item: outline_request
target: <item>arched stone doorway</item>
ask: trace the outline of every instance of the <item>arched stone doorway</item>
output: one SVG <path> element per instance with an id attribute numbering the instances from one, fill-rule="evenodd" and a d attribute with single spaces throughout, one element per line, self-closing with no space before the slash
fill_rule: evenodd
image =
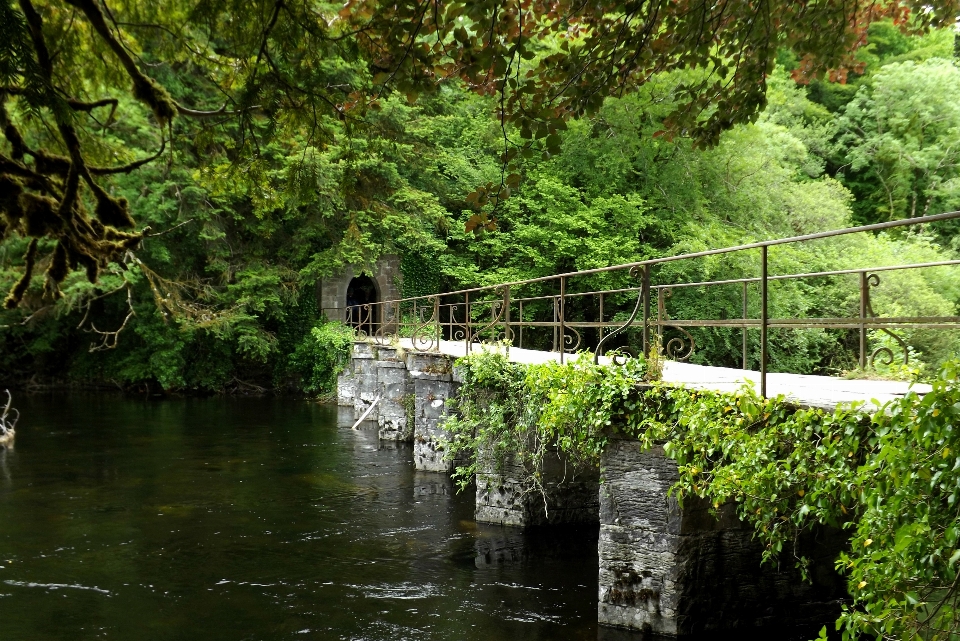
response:
<path id="1" fill-rule="evenodd" d="M 376 302 L 393 301 L 400 297 L 401 274 L 399 268 L 400 258 L 395 255 L 384 255 L 367 271 L 367 275 L 359 276 L 360 268 L 349 264 L 341 273 L 324 278 L 318 282 L 318 296 L 321 309 L 326 318 L 348 323 L 348 290 L 355 281 L 360 284 L 373 282 Z M 370 320 L 375 323 L 392 323 L 395 312 L 395 305 L 383 310 L 384 317 L 380 315 Z M 362 277 L 369 280 L 361 281 Z M 354 317 L 360 320 L 354 312 Z"/>
<path id="2" fill-rule="evenodd" d="M 379 289 L 375 280 L 365 275 L 352 278 L 348 283 L 346 293 L 346 322 L 353 327 L 364 331 L 369 335 L 373 333 L 378 324 L 380 307 L 374 304 L 380 302 Z"/>

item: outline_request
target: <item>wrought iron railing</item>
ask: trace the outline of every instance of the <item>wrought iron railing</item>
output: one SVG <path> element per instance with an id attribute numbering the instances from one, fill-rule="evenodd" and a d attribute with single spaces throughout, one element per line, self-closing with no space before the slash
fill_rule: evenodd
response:
<path id="1" fill-rule="evenodd" d="M 748 370 L 755 360 L 760 373 L 761 394 L 765 395 L 771 328 L 807 329 L 814 328 L 855 331 L 859 348 L 858 363 L 861 368 L 871 367 L 878 358 L 891 365 L 896 357 L 888 346 L 871 347 L 868 332 L 875 329 L 890 336 L 902 350 L 905 364 L 910 359 L 907 342 L 893 330 L 908 328 L 960 328 L 960 316 L 879 316 L 874 309 L 870 294 L 885 272 L 960 266 L 958 260 L 785 274 L 769 274 L 769 248 L 960 218 L 960 211 L 844 229 L 646 260 L 633 263 L 429 295 L 354 306 L 339 311 L 360 337 L 386 344 L 401 336 L 407 338 L 416 350 L 440 351 L 443 341 L 461 341 L 467 354 L 478 342 L 503 341 L 518 348 L 530 347 L 559 353 L 561 363 L 567 354 L 589 349 L 597 358 L 614 348 L 619 355 L 648 353 L 654 340 L 667 358 L 687 361 L 697 348 L 691 328 L 721 328 L 740 329 L 740 366 Z M 858 307 L 856 316 L 812 318 L 770 318 L 770 284 L 782 281 L 798 281 L 849 276 L 856 280 Z M 743 252 L 758 252 L 759 276 L 691 282 L 653 283 L 654 268 L 669 263 Z M 684 319 L 671 318 L 667 310 L 669 298 L 678 290 L 700 287 L 702 292 L 721 287 L 738 287 L 739 317 Z M 619 275 L 639 285 L 607 288 L 576 287 L 600 275 Z M 759 331 L 759 354 L 751 358 L 748 335 Z"/>

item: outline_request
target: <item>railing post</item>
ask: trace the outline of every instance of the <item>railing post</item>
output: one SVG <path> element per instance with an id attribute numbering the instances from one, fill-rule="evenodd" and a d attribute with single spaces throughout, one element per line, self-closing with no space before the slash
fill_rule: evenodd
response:
<path id="1" fill-rule="evenodd" d="M 442 327 L 440 315 L 440 294 L 434 297 L 433 313 L 434 325 L 433 329 L 434 335 L 434 339 L 436 342 L 437 351 L 439 351 L 442 334 Z"/>
<path id="2" fill-rule="evenodd" d="M 656 326 L 657 328 L 656 335 L 658 340 L 662 340 L 662 336 L 665 311 L 665 296 L 666 290 L 661 287 L 658 290 L 658 309 Z"/>
<path id="3" fill-rule="evenodd" d="M 748 316 L 748 282 L 742 282 L 742 317 L 744 321 L 744 325 L 742 329 L 742 370 L 748 370 L 749 366 L 748 345 L 748 331 L 746 323 Z"/>
<path id="4" fill-rule="evenodd" d="M 641 280 L 641 293 L 643 310 L 642 327 L 642 339 L 643 357 L 647 358 L 650 353 L 649 321 L 650 317 L 650 264 L 643 264 Z"/>
<path id="5" fill-rule="evenodd" d="M 453 340 L 453 336 L 455 324 L 455 317 L 454 310 L 456 306 L 452 303 L 447 303 L 448 312 L 448 316 L 447 329 L 445 330 L 443 335 L 449 337 L 450 342 Z"/>
<path id="6" fill-rule="evenodd" d="M 867 309 L 867 300 L 868 282 L 866 270 L 859 272 L 859 286 L 860 290 L 859 309 L 859 366 L 861 370 L 866 369 L 866 326 L 865 322 Z"/>
<path id="7" fill-rule="evenodd" d="M 524 321 L 523 312 L 523 302 L 522 298 L 519 302 L 519 343 L 518 347 L 522 350 L 523 326 L 523 319 Z"/>
<path id="8" fill-rule="evenodd" d="M 760 364 L 761 386 L 761 397 L 766 398 L 767 394 L 768 322 L 768 248 L 765 244 L 761 249 L 761 345 Z"/>
<path id="9" fill-rule="evenodd" d="M 465 334 L 464 338 L 465 342 L 465 354 L 470 354 L 472 345 L 472 340 L 471 325 L 472 319 L 470 305 L 470 296 L 469 292 L 465 292 Z"/>
<path id="10" fill-rule="evenodd" d="M 559 334 L 560 356 L 560 362 L 562 365 L 564 361 L 565 345 L 565 297 L 566 281 L 565 277 L 560 277 L 560 293 L 559 316 Z"/>
<path id="11" fill-rule="evenodd" d="M 552 303 L 553 321 L 551 326 L 552 328 L 552 344 L 551 351 L 557 351 L 557 327 L 558 317 L 559 297 L 552 297 Z"/>
<path id="12" fill-rule="evenodd" d="M 598 338 L 598 346 L 602 342 L 604 334 L 603 320 L 604 310 L 604 295 L 601 291 L 599 294 L 599 315 Z"/>
<path id="13" fill-rule="evenodd" d="M 504 315 L 503 325 L 504 323 L 504 340 L 508 342 L 506 351 L 509 357 L 509 348 L 512 343 L 512 335 L 510 325 L 510 287 L 505 285 L 503 295 Z"/>

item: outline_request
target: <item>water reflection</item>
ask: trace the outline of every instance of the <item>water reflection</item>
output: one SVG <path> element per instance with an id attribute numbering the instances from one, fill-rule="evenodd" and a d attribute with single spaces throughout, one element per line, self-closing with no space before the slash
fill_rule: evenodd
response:
<path id="1" fill-rule="evenodd" d="M 11 474 L 7 460 L 8 456 L 12 458 L 14 450 L 14 443 L 10 443 L 0 444 L 0 480 L 2 480 L 2 485 L 0 485 L 4 490 L 11 486 L 12 479 Z"/>
<path id="2" fill-rule="evenodd" d="M 94 396 L 25 399 L 16 452 L 0 451 L 0 638 L 7 639 L 354 639 L 485 639 L 596 639 L 596 529 L 529 532 L 475 524 L 471 494 L 458 494 L 447 475 L 413 471 L 411 447 L 380 444 L 374 422 L 352 431 L 352 411 L 287 400 L 199 399 L 158 402 Z"/>

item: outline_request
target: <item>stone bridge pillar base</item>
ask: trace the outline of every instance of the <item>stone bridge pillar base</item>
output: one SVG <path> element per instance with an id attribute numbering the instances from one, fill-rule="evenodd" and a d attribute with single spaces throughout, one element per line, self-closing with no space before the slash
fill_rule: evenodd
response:
<path id="1" fill-rule="evenodd" d="M 449 473 L 454 469 L 455 460 L 447 456 L 444 445 L 449 439 L 449 434 L 439 426 L 443 419 L 449 412 L 448 399 L 455 398 L 460 385 L 453 377 L 453 358 L 445 355 L 415 352 L 408 354 L 406 360 L 406 366 L 413 384 L 415 402 L 414 409 L 415 420 L 413 437 L 415 470 Z"/>
<path id="2" fill-rule="evenodd" d="M 354 394 L 353 398 L 354 412 L 355 419 L 359 419 L 370 406 L 379 394 L 376 362 L 378 351 L 377 347 L 366 342 L 356 341 L 353 346 L 352 357 Z M 368 415 L 366 420 L 377 420 L 379 407 L 375 407 Z M 341 395 L 338 382 L 338 397 Z"/>
<path id="3" fill-rule="evenodd" d="M 337 405 L 341 407 L 354 407 L 357 394 L 358 379 L 356 373 L 356 363 L 353 349 L 350 359 L 338 377 L 337 384 Z"/>
<path id="4" fill-rule="evenodd" d="M 404 361 L 399 359 L 395 348 L 382 346 L 378 348 L 376 365 L 377 371 L 377 392 L 381 399 L 379 403 L 378 414 L 379 435 L 381 440 L 387 441 L 408 442 L 413 439 L 413 419 L 412 404 L 414 391 Z"/>
<path id="5" fill-rule="evenodd" d="M 447 458 L 444 446 L 450 437 L 440 426 L 444 416 L 450 412 L 447 400 L 455 397 L 460 385 L 453 373 L 453 357 L 441 354 L 420 352 L 403 353 L 395 347 L 371 344 L 365 341 L 355 341 L 351 360 L 338 379 L 337 396 L 339 405 L 352 406 L 354 420 L 358 419 L 379 396 L 380 400 L 366 419 L 377 421 L 380 440 L 390 442 L 413 442 L 416 470 L 450 473 L 457 461 Z"/>
<path id="6" fill-rule="evenodd" d="M 843 532 L 825 530 L 800 542 L 799 553 L 813 560 L 811 572 L 813 583 L 803 581 L 789 552 L 783 553 L 779 568 L 760 564 L 762 548 L 753 538 L 752 526 L 738 520 L 734 503 L 721 507 L 718 517 L 710 513 L 708 504 L 695 498 L 685 498 L 683 510 L 667 492 L 679 477 L 676 464 L 658 448 L 643 453 L 635 440 L 611 440 L 603 456 L 604 480 L 600 493 L 599 588 L 598 623 L 670 636 L 679 636 L 734 630 L 747 631 L 772 625 L 780 628 L 824 625 L 835 621 L 846 593 L 844 581 L 834 572 L 832 562 L 845 543 Z"/>
<path id="7" fill-rule="evenodd" d="M 595 469 L 576 469 L 567 463 L 554 451 L 544 457 L 542 488 L 537 488 L 523 477 L 521 466 L 509 459 L 500 467 L 492 460 L 483 465 L 491 471 L 477 474 L 475 519 L 479 522 L 521 527 L 575 523 L 586 524 L 598 522 L 599 504 L 599 471 Z"/>

